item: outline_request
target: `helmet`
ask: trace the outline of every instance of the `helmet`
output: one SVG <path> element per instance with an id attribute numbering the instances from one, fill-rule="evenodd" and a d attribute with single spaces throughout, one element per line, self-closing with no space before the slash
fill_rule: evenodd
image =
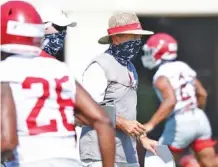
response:
<path id="1" fill-rule="evenodd" d="M 31 54 L 36 54 L 40 53 L 40 48 L 41 42 L 44 36 L 44 26 L 42 23 L 41 17 L 40 16 L 34 7 L 30 4 L 26 2 L 20 1 L 9 1 L 1 5 L 1 41 L 0 45 L 1 47 L 1 51 L 10 53 Z"/>
<path id="2" fill-rule="evenodd" d="M 143 66 L 149 69 L 152 69 L 159 65 L 164 61 L 168 61 L 175 60 L 177 57 L 177 41 L 171 36 L 165 33 L 159 33 L 152 35 L 147 41 L 145 45 L 143 47 L 144 54 L 141 58 Z"/>

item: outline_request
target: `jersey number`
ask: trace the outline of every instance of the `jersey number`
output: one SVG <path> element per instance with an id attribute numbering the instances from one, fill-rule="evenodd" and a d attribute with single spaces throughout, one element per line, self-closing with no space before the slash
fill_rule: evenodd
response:
<path id="1" fill-rule="evenodd" d="M 43 93 L 41 97 L 39 97 L 36 103 L 28 117 L 26 121 L 30 136 L 31 135 L 37 135 L 42 133 L 51 132 L 56 132 L 58 131 L 57 126 L 57 122 L 55 119 L 51 119 L 47 125 L 37 125 L 37 124 L 36 120 L 47 99 L 49 98 L 50 94 L 50 86 L 48 81 L 42 78 L 32 77 L 27 77 L 24 81 L 22 85 L 23 89 L 31 89 L 31 86 L 35 84 L 41 84 Z M 65 76 L 60 79 L 55 79 L 56 87 L 55 91 L 57 95 L 57 103 L 59 106 L 59 111 L 62 118 L 62 121 L 65 128 L 69 131 L 74 131 L 75 129 L 74 125 L 71 123 L 67 123 L 67 118 L 65 112 L 65 107 L 70 107 L 74 108 L 74 102 L 70 99 L 63 99 L 61 96 L 62 88 L 62 84 L 68 81 L 69 80 L 68 76 Z"/>
<path id="2" fill-rule="evenodd" d="M 188 84 L 190 83 L 187 82 L 185 83 L 183 83 L 180 87 L 180 95 L 182 99 L 182 101 L 185 101 L 191 98 L 191 96 L 189 94 L 188 90 L 187 90 L 189 85 Z M 180 80 L 184 79 L 183 75 L 181 73 L 180 76 Z"/>
<path id="3" fill-rule="evenodd" d="M 183 84 L 182 84 L 180 88 L 181 92 L 180 90 L 180 94 L 183 102 L 184 101 L 185 101 L 191 98 L 191 97 L 186 89 L 187 89 L 187 85 L 188 87 L 187 83 Z"/>

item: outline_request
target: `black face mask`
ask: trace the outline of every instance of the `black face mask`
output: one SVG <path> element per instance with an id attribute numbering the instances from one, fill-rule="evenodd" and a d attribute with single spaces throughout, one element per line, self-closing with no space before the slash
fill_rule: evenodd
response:
<path id="1" fill-rule="evenodd" d="M 140 50 L 142 47 L 142 40 L 140 39 L 136 39 L 138 40 L 131 40 L 123 43 L 119 45 L 110 45 L 109 49 L 105 52 L 114 56 L 117 61 L 123 65 L 127 65 L 130 60 L 134 57 L 138 55 Z"/>
<path id="2" fill-rule="evenodd" d="M 66 32 L 64 29 L 63 31 L 52 34 L 46 34 L 44 38 L 44 46 L 43 50 L 53 56 L 56 57 L 59 52 L 64 49 L 64 42 L 66 34 Z"/>

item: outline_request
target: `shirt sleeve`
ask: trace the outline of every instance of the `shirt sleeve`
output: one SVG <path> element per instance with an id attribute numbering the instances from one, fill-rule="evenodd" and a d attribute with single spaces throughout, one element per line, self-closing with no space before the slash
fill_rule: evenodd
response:
<path id="1" fill-rule="evenodd" d="M 197 77 L 197 75 L 196 71 L 189 66 L 190 65 L 186 65 L 186 69 L 188 74 L 189 75 L 195 78 Z"/>
<path id="2" fill-rule="evenodd" d="M 104 101 L 105 91 L 107 87 L 107 79 L 104 71 L 100 65 L 96 63 L 93 63 L 93 64 L 89 66 L 87 70 L 85 71 L 83 76 L 82 83 L 83 86 L 86 90 L 92 97 L 98 103 Z"/>

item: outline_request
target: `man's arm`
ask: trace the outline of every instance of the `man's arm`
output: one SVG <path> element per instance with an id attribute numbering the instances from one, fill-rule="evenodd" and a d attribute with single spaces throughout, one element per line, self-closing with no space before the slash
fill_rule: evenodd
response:
<path id="1" fill-rule="evenodd" d="M 10 87 L 8 83 L 1 83 L 1 112 L 1 152 L 11 151 L 15 148 L 18 143 L 17 133 L 16 122 L 16 112 L 12 94 Z"/>
<path id="2" fill-rule="evenodd" d="M 90 94 L 93 99 L 98 103 L 102 102 L 104 100 L 105 94 L 106 88 L 107 90 L 108 82 L 105 73 L 101 66 L 97 63 L 92 63 L 86 70 L 83 75 L 82 81 L 82 85 L 86 91 Z"/>
<path id="3" fill-rule="evenodd" d="M 207 92 L 201 83 L 198 79 L 195 79 L 194 83 L 195 81 L 196 94 L 199 108 L 203 109 L 205 107 L 207 100 Z"/>
<path id="4" fill-rule="evenodd" d="M 82 85 L 87 92 L 91 95 L 94 100 L 98 103 L 102 102 L 104 99 L 105 91 L 107 87 L 107 79 L 105 75 L 104 71 L 99 64 L 95 63 L 92 63 L 86 70 L 83 75 L 82 81 Z M 80 126 L 83 125 L 89 125 L 87 120 L 86 119 L 77 108 L 75 111 L 75 123 Z"/>
<path id="5" fill-rule="evenodd" d="M 75 104 L 76 108 L 80 110 L 80 115 L 84 117 L 86 121 L 86 123 L 93 127 L 96 131 L 98 135 L 99 143 L 104 167 L 110 167 L 114 166 L 115 150 L 115 139 L 114 130 L 109 119 L 104 111 L 91 97 L 82 87 L 79 83 L 76 83 L 76 97 Z"/>
<path id="6" fill-rule="evenodd" d="M 161 122 L 168 117 L 173 110 L 175 105 L 176 105 L 176 97 L 173 89 L 170 83 L 166 77 L 162 76 L 160 76 L 156 81 L 154 85 L 160 92 L 162 96 L 163 100 L 161 104 L 158 109 L 152 117 L 149 122 L 145 124 L 146 131 L 150 131 L 157 125 Z"/>

